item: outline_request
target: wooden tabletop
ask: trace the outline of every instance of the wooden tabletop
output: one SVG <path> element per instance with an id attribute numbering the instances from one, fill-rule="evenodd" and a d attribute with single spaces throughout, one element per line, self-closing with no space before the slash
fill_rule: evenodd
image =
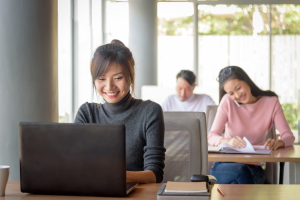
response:
<path id="1" fill-rule="evenodd" d="M 215 200 L 254 200 L 267 200 L 265 199 L 278 200 L 287 199 L 291 200 L 295 199 L 299 199 L 299 193 L 300 185 L 237 185 L 223 184 L 225 185 L 215 184 L 212 189 L 212 193 L 210 199 Z M 39 199 L 48 200 L 66 200 L 70 199 L 74 200 L 93 199 L 108 199 L 113 200 L 122 199 L 149 200 L 153 200 L 157 199 L 156 194 L 161 184 L 140 184 L 128 197 L 124 198 L 118 198 L 96 197 L 74 196 L 43 195 L 38 195 L 23 193 L 20 192 L 20 181 L 9 181 L 6 190 L 6 197 L 0 197 L 0 200 L 41 200 Z M 221 196 L 217 191 L 217 188 L 221 189 L 225 196 Z M 180 200 L 182 198 L 175 198 L 176 200 Z M 172 198 L 168 198 L 168 200 L 172 200 Z"/>
<path id="2" fill-rule="evenodd" d="M 243 154 L 231 154 L 209 153 L 208 156 L 208 161 L 217 162 L 215 161 L 224 162 L 300 162 L 300 145 L 294 145 L 294 146 L 282 148 L 275 150 L 270 154 L 272 155 L 263 155 Z"/>

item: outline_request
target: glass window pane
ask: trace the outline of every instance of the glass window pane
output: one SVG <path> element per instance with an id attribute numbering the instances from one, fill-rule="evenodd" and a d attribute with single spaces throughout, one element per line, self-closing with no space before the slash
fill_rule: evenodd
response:
<path id="1" fill-rule="evenodd" d="M 235 65 L 244 69 L 255 83 L 262 89 L 269 89 L 269 35 L 269 22 L 268 18 L 269 14 L 269 5 L 198 5 L 199 15 L 199 57 L 198 82 L 200 90 L 208 94 L 217 102 L 219 101 L 218 90 L 219 90 L 216 78 L 220 70 L 225 67 L 231 65 Z"/>
<path id="2" fill-rule="evenodd" d="M 58 3 L 58 89 L 59 97 L 58 101 L 59 105 L 59 122 L 71 122 L 70 116 L 72 108 L 71 107 L 72 103 L 71 97 L 72 99 L 71 64 L 71 23 L 71 9 L 70 0 L 59 0 Z"/>
<path id="3" fill-rule="evenodd" d="M 102 6 L 101 1 L 97 0 L 92 0 L 92 6 L 91 4 L 92 10 L 92 14 L 91 12 L 92 19 L 92 23 L 91 21 L 92 27 L 92 52 L 93 54 L 97 47 L 103 44 L 102 37 L 102 31 L 103 33 L 102 26 Z"/>
<path id="4" fill-rule="evenodd" d="M 93 54 L 98 47 L 103 44 L 103 40 L 102 17 L 102 2 L 98 0 L 92 0 L 91 3 L 91 14 L 90 12 L 91 18 L 91 23 L 90 23 L 92 27 L 91 28 L 92 32 L 91 37 L 91 54 L 90 61 L 92 58 Z M 93 88 L 92 95 L 92 102 L 103 103 L 103 99 Z M 90 72 L 89 74 L 90 78 L 91 77 Z M 88 68 L 89 73 L 90 71 Z M 89 80 L 92 81 L 91 79 Z"/>
<path id="5" fill-rule="evenodd" d="M 189 2 L 174 3 L 168 2 L 158 2 L 158 70 L 158 85 L 161 87 L 174 87 L 174 92 L 175 94 L 176 75 L 180 70 L 185 69 L 193 70 L 193 11 L 193 4 Z"/>
<path id="6" fill-rule="evenodd" d="M 129 11 L 128 2 L 117 2 L 107 1 L 106 6 L 106 42 L 108 43 L 112 41 L 110 40 L 117 39 L 123 42 L 126 46 L 128 45 L 129 31 Z"/>
<path id="7" fill-rule="evenodd" d="M 78 109 L 83 103 L 92 101 L 93 90 L 92 87 L 92 82 L 89 68 L 92 55 L 91 36 L 91 30 L 90 7 L 90 1 L 78 0 L 77 13 L 77 25 L 75 31 L 77 31 L 77 36 L 75 39 L 76 46 L 74 47 L 76 52 L 75 57 L 75 87 L 76 92 L 75 93 L 75 115 Z"/>
<path id="8" fill-rule="evenodd" d="M 300 77 L 300 38 L 300 5 L 289 5 L 284 4 L 280 5 L 272 5 L 272 24 L 271 22 L 272 30 L 272 88 L 280 97 L 280 101 L 282 105 L 288 122 L 296 137 L 296 141 L 299 141 L 297 132 L 298 128 L 299 112 L 298 108 L 299 106 Z"/>

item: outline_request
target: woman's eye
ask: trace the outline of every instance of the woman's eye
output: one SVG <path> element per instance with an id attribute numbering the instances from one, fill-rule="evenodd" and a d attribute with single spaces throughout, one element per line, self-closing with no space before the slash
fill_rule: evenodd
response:
<path id="1" fill-rule="evenodd" d="M 117 80 L 120 80 L 124 77 L 116 77 L 118 78 L 114 78 Z"/>
<path id="2" fill-rule="evenodd" d="M 237 90 L 241 89 L 239 88 L 241 87 L 237 88 Z"/>
<path id="3" fill-rule="evenodd" d="M 106 79 L 102 78 L 99 78 L 100 81 L 104 81 Z"/>

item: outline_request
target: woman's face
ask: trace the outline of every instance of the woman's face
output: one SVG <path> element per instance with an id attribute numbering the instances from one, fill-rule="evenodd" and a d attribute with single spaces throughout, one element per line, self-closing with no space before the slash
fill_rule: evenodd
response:
<path id="1" fill-rule="evenodd" d="M 98 93 L 109 103 L 116 103 L 120 101 L 127 95 L 130 90 L 130 85 L 126 80 L 124 73 L 123 67 L 122 67 L 116 63 L 115 63 L 110 64 L 110 65 L 102 76 L 95 80 L 95 86 Z"/>
<path id="2" fill-rule="evenodd" d="M 227 81 L 226 81 L 223 87 L 225 91 L 231 98 L 239 103 L 246 104 L 254 103 L 254 102 L 258 99 L 251 94 L 251 90 L 248 84 L 243 81 L 241 81 L 237 79 L 232 79 Z"/>

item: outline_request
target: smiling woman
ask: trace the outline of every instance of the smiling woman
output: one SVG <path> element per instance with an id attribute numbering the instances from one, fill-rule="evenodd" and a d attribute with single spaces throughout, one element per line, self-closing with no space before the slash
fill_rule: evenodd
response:
<path id="1" fill-rule="evenodd" d="M 220 103 L 211 130 L 208 135 L 208 142 L 212 145 L 218 146 L 219 144 L 226 143 L 231 146 L 237 148 L 242 148 L 246 146 L 245 141 L 241 138 L 245 137 L 254 145 L 265 145 L 265 148 L 273 149 L 275 150 L 279 148 L 292 145 L 295 139 L 290 129 L 284 116 L 283 111 L 277 96 L 275 92 L 260 90 L 241 67 L 233 66 L 228 66 L 220 71 L 218 78 L 219 84 Z M 218 162 L 213 165 L 211 172 L 217 179 L 219 184 L 260 184 L 264 183 L 265 172 L 262 168 L 260 163 L 230 163 Z M 264 143 L 268 131 L 274 124 L 280 133 L 280 139 L 269 139 Z M 224 137 L 221 135 L 225 128 Z"/>
<path id="2" fill-rule="evenodd" d="M 161 108 L 158 104 L 151 101 L 143 101 L 139 99 L 134 99 L 131 94 L 130 87 L 134 93 L 134 60 L 131 51 L 121 42 L 114 39 L 111 43 L 98 47 L 94 54 L 90 67 L 94 88 L 105 100 L 105 104 L 85 103 L 80 107 L 75 119 L 75 123 L 93 123 L 108 124 L 121 123 L 126 125 L 126 154 L 127 182 L 137 182 L 142 183 L 157 182 L 161 182 L 163 178 L 163 172 L 165 155 L 164 140 L 164 126 L 163 113 Z"/>

